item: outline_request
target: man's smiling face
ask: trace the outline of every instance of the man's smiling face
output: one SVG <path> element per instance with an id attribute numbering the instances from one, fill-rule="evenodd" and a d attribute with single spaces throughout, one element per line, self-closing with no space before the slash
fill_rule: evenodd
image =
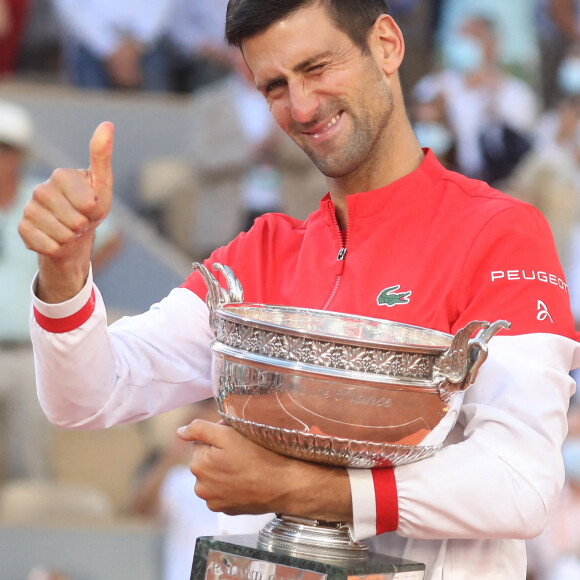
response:
<path id="1" fill-rule="evenodd" d="M 242 47 L 245 58 L 255 78 L 258 89 L 263 93 L 278 124 L 310 157 L 323 174 L 334 179 L 348 175 L 365 166 L 371 167 L 373 156 L 378 154 L 377 141 L 382 138 L 392 111 L 392 94 L 384 73 L 371 53 L 365 53 L 342 31 L 338 29 L 323 7 L 316 4 L 300 10 L 273 25 L 264 32 L 244 41 Z"/>

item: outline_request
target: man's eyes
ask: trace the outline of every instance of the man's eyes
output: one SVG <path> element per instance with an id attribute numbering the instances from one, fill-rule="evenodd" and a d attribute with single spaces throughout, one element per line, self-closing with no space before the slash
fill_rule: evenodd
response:
<path id="1" fill-rule="evenodd" d="M 267 96 L 278 89 L 283 87 L 287 85 L 286 79 L 278 79 L 266 85 L 264 93 Z M 327 65 L 326 63 L 318 63 L 308 67 L 304 72 L 307 74 L 320 74 L 323 72 Z"/>
<path id="2" fill-rule="evenodd" d="M 319 72 L 326 66 L 325 63 L 318 63 L 320 64 L 313 65 L 307 69 L 307 72 Z"/>
<path id="3" fill-rule="evenodd" d="M 285 81 L 283 80 L 279 80 L 268 84 L 265 91 L 266 95 L 269 94 L 275 90 L 285 85 Z"/>

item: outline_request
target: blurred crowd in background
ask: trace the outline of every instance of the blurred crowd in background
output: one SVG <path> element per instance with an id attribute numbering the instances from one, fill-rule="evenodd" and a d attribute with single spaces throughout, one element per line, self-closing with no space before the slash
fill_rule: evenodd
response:
<path id="1" fill-rule="evenodd" d="M 0 0 L 0 84 L 27 81 L 33 86 L 54 85 L 89 91 L 133 97 L 144 93 L 191 102 L 189 155 L 142 160 L 140 205 L 133 209 L 186 258 L 200 259 L 247 227 L 264 211 L 284 211 L 298 218 L 305 218 L 325 192 L 324 181 L 306 157 L 274 126 L 263 98 L 255 90 L 242 57 L 223 42 L 223 27 L 227 0 Z M 392 0 L 388 3 L 406 38 L 407 54 L 401 74 L 411 120 L 421 145 L 431 148 L 446 167 L 483 180 L 538 207 L 549 221 L 567 278 L 574 315 L 580 319 L 580 0 Z M 85 449 L 71 452 L 71 440 L 52 430 L 41 415 L 34 394 L 32 361 L 27 329 L 28 293 L 36 263 L 19 244 L 16 229 L 18 218 L 34 184 L 27 166 L 35 138 L 33 122 L 16 103 L 0 102 L 0 423 L 2 430 L 0 520 L 16 506 L 18 494 L 36 493 L 55 480 L 55 473 L 70 474 L 92 448 L 99 449 L 103 439 L 85 439 L 75 432 Z M 188 577 L 193 537 L 215 533 L 215 516 L 194 500 L 192 476 L 186 468 L 187 450 L 171 435 L 180 420 L 209 412 L 206 405 L 169 419 L 170 431 L 162 427 L 121 429 L 112 447 L 134 453 L 134 461 L 120 460 L 124 470 L 111 478 L 124 481 L 121 491 L 104 481 L 99 491 L 116 494 L 104 513 L 156 518 L 166 526 L 171 555 L 163 580 Z M 570 432 L 565 446 L 566 488 L 544 535 L 529 543 L 530 563 L 529 580 L 563 580 L 580 578 L 580 410 L 575 398 L 570 413 Z M 94 269 L 115 259 L 122 242 L 122 227 L 112 226 L 99 233 Z M 50 578 L 48 570 L 34 569 L 29 578 Z M 57 495 L 50 495 L 50 504 L 57 505 Z M 72 467 L 72 456 L 82 458 Z"/>

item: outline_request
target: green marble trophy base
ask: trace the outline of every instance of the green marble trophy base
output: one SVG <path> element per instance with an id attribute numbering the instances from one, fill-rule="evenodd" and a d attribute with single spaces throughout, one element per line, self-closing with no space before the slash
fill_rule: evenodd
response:
<path id="1" fill-rule="evenodd" d="M 338 564 L 295 557 L 257 548 L 257 537 L 253 535 L 239 535 L 237 536 L 211 536 L 198 538 L 195 549 L 191 580 L 369 580 L 424 580 L 425 564 L 377 554 L 371 553 L 365 563 Z"/>

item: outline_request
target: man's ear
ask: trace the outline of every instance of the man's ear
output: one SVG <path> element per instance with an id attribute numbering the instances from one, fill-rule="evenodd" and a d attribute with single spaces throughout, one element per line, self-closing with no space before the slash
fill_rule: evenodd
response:
<path id="1" fill-rule="evenodd" d="M 389 76 L 397 73 L 402 63 L 405 52 L 405 43 L 403 35 L 399 27 L 393 18 L 390 15 L 384 14 L 377 19 L 370 32 L 368 41 L 371 52 L 377 61 L 382 70 Z"/>

